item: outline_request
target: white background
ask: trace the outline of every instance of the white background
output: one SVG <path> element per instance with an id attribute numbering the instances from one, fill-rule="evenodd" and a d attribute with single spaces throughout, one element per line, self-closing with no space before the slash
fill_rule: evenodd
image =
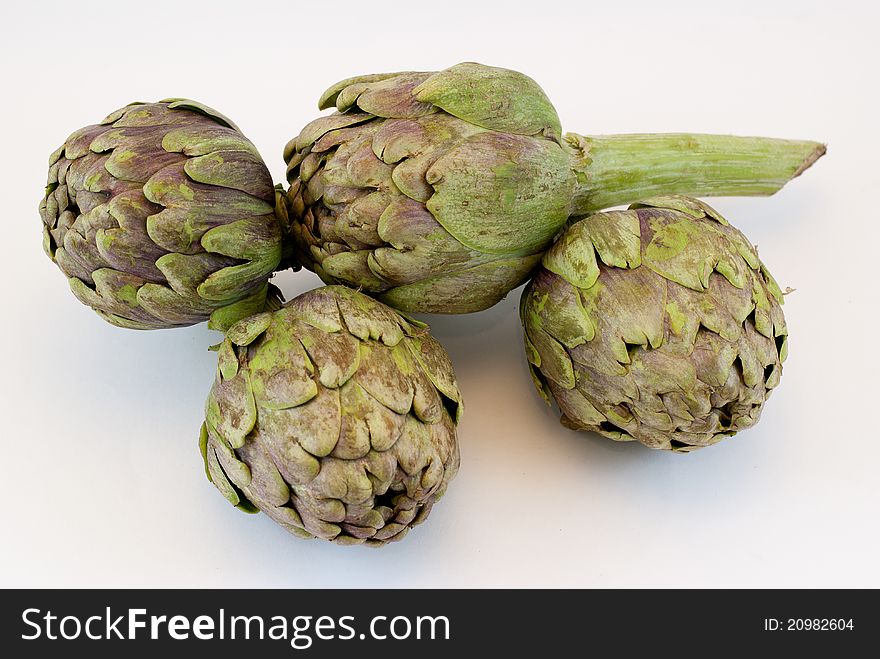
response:
<path id="1" fill-rule="evenodd" d="M 880 470 L 877 256 L 880 243 L 877 66 L 880 60 L 877 3 L 817 2 L 653 3 L 482 3 L 436 0 L 383 9 L 382 3 L 20 2 L 5 8 L 0 49 L 3 72 L 1 180 L 3 184 L 2 318 L 0 586 L 606 586 L 880 586 L 877 474 Z M 718 199 L 712 203 L 750 237 L 781 284 L 797 288 L 784 305 L 793 338 L 784 376 L 758 427 L 704 451 L 682 457 L 565 430 L 534 392 L 525 365 L 516 308 L 520 291 L 482 315 L 429 318 L 436 335 L 452 354 L 467 407 L 460 433 L 462 468 L 443 502 L 403 542 L 377 550 L 295 539 L 263 516 L 247 516 L 232 508 L 206 480 L 196 444 L 203 403 L 213 377 L 216 334 L 203 327 L 140 333 L 112 328 L 73 298 L 61 274 L 42 252 L 38 205 L 46 179 L 46 158 L 72 131 L 131 101 L 188 95 L 232 117 L 262 152 L 276 181 L 283 181 L 282 147 L 316 112 L 318 94 L 336 80 L 364 72 L 441 69 L 465 59 L 521 70 L 540 82 L 559 111 L 564 128 L 584 133 L 694 131 L 816 139 L 829 143 L 829 155 L 772 199 Z M 288 298 L 320 284 L 309 272 L 276 277 Z"/>

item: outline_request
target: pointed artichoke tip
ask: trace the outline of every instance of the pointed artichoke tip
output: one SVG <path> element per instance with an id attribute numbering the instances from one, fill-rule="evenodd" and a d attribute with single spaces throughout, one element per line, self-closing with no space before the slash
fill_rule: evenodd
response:
<path id="1" fill-rule="evenodd" d="M 827 150 L 827 145 L 820 143 L 811 142 L 812 148 L 804 160 L 792 176 L 793 179 L 799 176 L 808 169 L 818 160 L 826 154 Z"/>

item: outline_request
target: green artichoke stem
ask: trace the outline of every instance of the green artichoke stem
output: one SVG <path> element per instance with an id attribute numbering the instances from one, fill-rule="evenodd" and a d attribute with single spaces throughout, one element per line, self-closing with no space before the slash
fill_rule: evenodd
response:
<path id="1" fill-rule="evenodd" d="M 581 216 L 609 207 L 632 203 L 644 198 L 672 194 L 695 196 L 765 196 L 773 194 L 808 168 L 826 152 L 826 146 L 817 142 L 723 135 L 678 133 L 662 134 L 630 134 L 599 136 L 585 136 L 569 133 L 564 136 L 563 144 L 570 153 L 577 180 L 570 211 L 571 216 Z"/>

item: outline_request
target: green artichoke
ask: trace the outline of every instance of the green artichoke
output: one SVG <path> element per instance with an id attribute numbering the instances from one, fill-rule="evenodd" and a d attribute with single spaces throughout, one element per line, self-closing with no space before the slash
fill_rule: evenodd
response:
<path id="1" fill-rule="evenodd" d="M 819 143 L 724 136 L 679 134 L 590 137 L 562 133 L 557 113 L 538 84 L 521 73 L 466 62 L 437 73 L 397 73 L 363 76 L 345 80 L 328 89 L 318 102 L 321 109 L 335 106 L 337 112 L 311 122 L 285 149 L 292 237 L 300 261 L 327 282 L 356 286 L 403 311 L 462 313 L 486 309 L 523 281 L 570 217 L 660 194 L 739 195 L 771 194 L 821 156 L 825 148 Z"/>
<path id="2" fill-rule="evenodd" d="M 208 400 L 200 444 L 209 478 L 233 504 L 247 511 L 261 510 L 297 536 L 322 538 L 339 543 L 379 545 L 401 539 L 412 526 L 424 520 L 457 471 L 460 459 L 455 429 L 462 412 L 461 398 L 448 356 L 423 325 L 352 289 L 333 286 L 306 292 L 275 312 L 264 312 L 233 325 L 219 349 L 218 374 Z"/>
<path id="3" fill-rule="evenodd" d="M 210 319 L 210 327 L 224 329 L 240 318 L 261 310 L 274 294 L 267 281 L 282 257 L 282 228 L 275 213 L 276 195 L 270 174 L 255 147 L 230 120 L 210 108 L 190 100 L 170 99 L 155 103 L 133 103 L 109 115 L 102 123 L 77 130 L 50 158 L 48 185 L 39 209 L 44 225 L 44 249 L 67 277 L 74 295 L 112 324 L 128 328 L 149 329 L 191 325 Z"/>
<path id="4" fill-rule="evenodd" d="M 707 204 L 686 197 L 668 196 L 646 200 L 625 210 L 599 213 L 571 225 L 543 258 L 541 267 L 522 295 L 521 308 L 527 356 L 537 389 L 549 401 L 554 398 L 562 413 L 562 423 L 570 428 L 595 432 L 618 441 L 636 440 L 651 448 L 685 451 L 713 444 L 757 422 L 766 399 L 779 382 L 787 349 L 787 331 L 782 309 L 782 293 L 747 239 Z"/>

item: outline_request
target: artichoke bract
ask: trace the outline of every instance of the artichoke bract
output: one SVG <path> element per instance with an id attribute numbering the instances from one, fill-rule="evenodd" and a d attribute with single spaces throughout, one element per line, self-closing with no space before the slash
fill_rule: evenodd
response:
<path id="1" fill-rule="evenodd" d="M 369 297 L 346 287 L 332 286 L 310 291 L 286 303 L 279 311 L 261 313 L 231 326 L 219 348 L 217 377 L 209 397 L 200 442 L 209 478 L 231 503 L 247 511 L 262 511 L 296 536 L 324 538 L 338 543 L 379 545 L 401 539 L 411 527 L 423 521 L 457 472 L 460 457 L 455 429 L 462 413 L 461 398 L 448 355 L 423 324 L 408 319 Z"/>
<path id="2" fill-rule="evenodd" d="M 441 313 L 465 313 L 489 308 L 525 279 L 570 217 L 660 194 L 679 193 L 705 196 L 772 194 L 824 154 L 824 146 L 815 142 L 688 134 L 589 137 L 571 133 L 563 135 L 556 111 L 540 87 L 523 73 L 466 62 L 437 73 L 406 72 L 352 77 L 333 86 L 320 98 L 319 107 L 337 110 L 310 123 L 285 147 L 292 238 L 300 261 L 327 282 L 355 286 L 402 310 Z"/>
<path id="3" fill-rule="evenodd" d="M 140 330 L 191 325 L 209 319 L 211 328 L 224 329 L 240 318 L 263 309 L 268 297 L 276 295 L 267 281 L 282 257 L 281 227 L 275 212 L 276 195 L 270 174 L 255 147 L 230 120 L 208 107 L 186 99 L 170 99 L 155 103 L 133 103 L 109 115 L 103 122 L 75 131 L 51 157 L 48 181 L 40 212 L 44 225 L 44 249 L 67 277 L 76 297 L 114 325 Z"/>
<path id="4" fill-rule="evenodd" d="M 787 331 L 782 309 L 782 292 L 746 238 L 710 207 L 697 200 L 675 195 L 645 200 L 625 210 L 595 214 L 570 226 L 543 258 L 542 265 L 522 295 L 521 310 L 527 356 L 536 387 L 548 402 L 554 398 L 562 413 L 562 423 L 570 428 L 595 432 L 615 440 L 636 440 L 649 447 L 682 451 L 710 445 L 758 422 L 765 400 L 779 383 L 787 348 Z"/>

